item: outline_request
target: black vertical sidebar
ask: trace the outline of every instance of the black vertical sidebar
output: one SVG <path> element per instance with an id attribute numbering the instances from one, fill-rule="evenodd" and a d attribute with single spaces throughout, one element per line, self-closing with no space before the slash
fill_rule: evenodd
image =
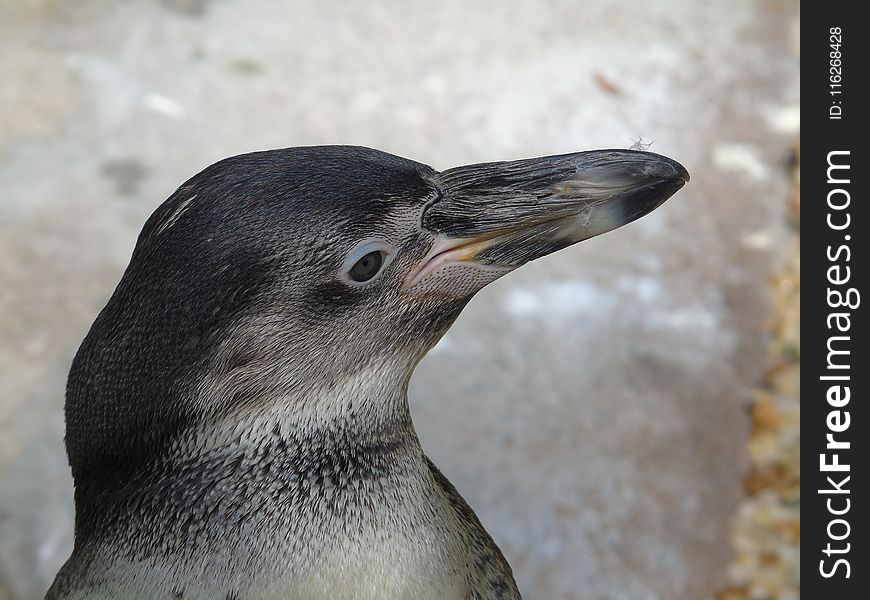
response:
<path id="1" fill-rule="evenodd" d="M 866 466 L 870 449 L 870 412 L 866 409 L 870 364 L 864 303 L 870 303 L 865 283 L 870 261 L 865 237 L 870 235 L 867 206 L 868 136 L 866 113 L 869 109 L 866 75 L 870 56 L 870 34 L 859 12 L 860 3 L 820 2 L 802 5 L 801 78 L 802 113 L 801 178 L 802 307 L 808 309 L 802 318 L 801 505 L 801 592 L 806 598 L 847 600 L 870 597 L 870 533 L 867 529 L 869 474 Z"/>

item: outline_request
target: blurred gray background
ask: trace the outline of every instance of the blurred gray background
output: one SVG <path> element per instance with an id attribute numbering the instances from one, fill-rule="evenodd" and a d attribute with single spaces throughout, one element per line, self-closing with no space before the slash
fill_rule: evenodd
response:
<path id="1" fill-rule="evenodd" d="M 787 199 L 786 161 L 799 127 L 798 1 L 721 1 L 374 2 L 242 0 L 0 1 L 0 599 L 39 598 L 72 547 L 72 490 L 62 442 L 64 380 L 74 351 L 121 276 L 141 225 L 153 209 L 190 175 L 224 156 L 273 147 L 339 143 L 372 146 L 442 168 L 468 163 L 645 143 L 688 166 L 693 181 L 662 208 L 632 225 L 531 264 L 485 289 L 416 372 L 410 394 L 416 426 L 431 457 L 460 489 L 504 551 L 527 598 L 708 599 L 724 583 L 728 524 L 742 493 L 749 389 L 759 380 L 768 312 L 767 279 L 779 259 Z"/>

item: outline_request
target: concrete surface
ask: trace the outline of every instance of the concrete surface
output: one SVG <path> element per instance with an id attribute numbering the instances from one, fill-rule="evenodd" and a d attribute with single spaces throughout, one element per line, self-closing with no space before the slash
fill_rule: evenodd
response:
<path id="1" fill-rule="evenodd" d="M 39 598 L 71 548 L 72 492 L 62 444 L 63 383 L 74 350 L 117 282 L 145 217 L 186 178 L 216 159 L 250 150 L 306 144 L 347 143 L 376 147 L 441 167 L 602 147 L 627 147 L 641 136 L 654 150 L 684 162 L 693 182 L 660 210 L 632 225 L 530 265 L 484 290 L 418 370 L 411 389 L 412 407 L 425 448 L 472 504 L 507 555 L 528 598 L 661 599 L 708 598 L 722 582 L 728 557 L 726 526 L 741 493 L 748 391 L 759 378 L 767 314 L 766 279 L 777 260 L 787 196 L 785 160 L 799 124 L 797 1 L 517 2 L 303 2 L 207 0 L 127 1 L 0 0 L 0 569 L 0 599 Z"/>

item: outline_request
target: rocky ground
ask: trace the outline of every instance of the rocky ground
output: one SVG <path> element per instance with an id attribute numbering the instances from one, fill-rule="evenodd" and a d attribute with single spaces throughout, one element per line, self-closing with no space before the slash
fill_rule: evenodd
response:
<path id="1" fill-rule="evenodd" d="M 790 201 L 790 224 L 792 232 L 786 244 L 783 267 L 771 280 L 772 309 L 767 367 L 761 385 L 753 394 L 750 410 L 752 428 L 749 444 L 751 466 L 745 480 L 747 496 L 740 504 L 732 523 L 730 539 L 735 553 L 728 571 L 729 585 L 720 592 L 717 600 L 797 600 L 800 596 L 800 250 L 800 164 L 798 147 L 791 173 L 793 185 Z"/>
<path id="2" fill-rule="evenodd" d="M 693 181 L 662 208 L 635 224 L 536 262 L 482 291 L 415 374 L 410 395 L 418 431 L 429 454 L 464 494 L 504 550 L 528 598 L 689 599 L 725 594 L 789 598 L 765 582 L 793 574 L 795 535 L 795 415 L 796 323 L 793 232 L 789 227 L 789 160 L 799 127 L 799 2 L 789 0 L 704 3 L 687 0 L 632 1 L 372 2 L 253 0 L 0 0 L 0 600 L 38 598 L 68 554 L 72 537 L 72 492 L 62 444 L 64 379 L 74 350 L 121 275 L 140 226 L 151 211 L 187 177 L 223 156 L 264 148 L 333 142 L 373 146 L 444 168 L 458 164 L 645 143 L 687 165 Z"/>

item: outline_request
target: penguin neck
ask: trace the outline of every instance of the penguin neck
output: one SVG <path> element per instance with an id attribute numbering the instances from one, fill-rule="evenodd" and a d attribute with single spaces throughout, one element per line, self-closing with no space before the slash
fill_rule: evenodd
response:
<path id="1" fill-rule="evenodd" d="M 77 545 L 110 556 L 121 539 L 135 545 L 137 557 L 146 556 L 159 546 L 161 552 L 180 556 L 196 551 L 189 542 L 202 539 L 204 548 L 226 548 L 226 553 L 267 543 L 257 531 L 285 540 L 291 550 L 300 544 L 299 522 L 318 528 L 352 514 L 366 521 L 366 527 L 386 526 L 380 521 L 392 519 L 391 512 L 350 511 L 335 514 L 335 507 L 415 497 L 419 500 L 401 506 L 400 514 L 414 512 L 438 492 L 409 415 L 405 381 L 391 387 L 362 376 L 344 380 L 314 397 L 276 396 L 262 399 L 257 405 L 192 428 L 173 440 L 160 459 L 147 463 L 128 478 L 106 485 L 76 487 Z M 252 530 L 250 524 L 227 529 L 227 523 L 260 523 Z M 192 528 L 196 530 L 183 537 L 176 532 Z M 398 490 L 416 490 L 408 495 Z"/>
<path id="2" fill-rule="evenodd" d="M 288 390 L 265 393 L 259 397 L 234 407 L 218 420 L 203 424 L 196 434 L 203 449 L 256 446 L 265 441 L 273 441 L 277 438 L 302 442 L 295 450 L 304 453 L 306 449 L 305 440 L 338 446 L 359 447 L 400 439 L 417 441 L 417 437 L 412 424 L 407 396 L 409 375 L 383 368 L 370 368 L 340 377 L 328 382 L 313 380 L 307 386 L 291 386 Z"/>
<path id="3" fill-rule="evenodd" d="M 88 520 L 109 513 L 125 518 L 128 507 L 151 503 L 150 495 L 162 495 L 169 487 L 184 491 L 173 508 L 179 515 L 193 512 L 200 493 L 195 491 L 217 488 L 253 493 L 257 490 L 302 490 L 314 482 L 332 482 L 337 486 L 346 485 L 349 479 L 374 481 L 418 481 L 428 473 L 427 463 L 411 420 L 406 392 L 408 377 L 371 378 L 372 373 L 359 373 L 331 385 L 313 388 L 303 395 L 288 393 L 253 399 L 218 418 L 204 420 L 177 435 L 157 458 L 143 462 L 137 470 L 121 480 L 85 482 L 77 488 L 77 519 Z M 174 516 L 154 513 L 155 520 L 170 522 Z"/>

